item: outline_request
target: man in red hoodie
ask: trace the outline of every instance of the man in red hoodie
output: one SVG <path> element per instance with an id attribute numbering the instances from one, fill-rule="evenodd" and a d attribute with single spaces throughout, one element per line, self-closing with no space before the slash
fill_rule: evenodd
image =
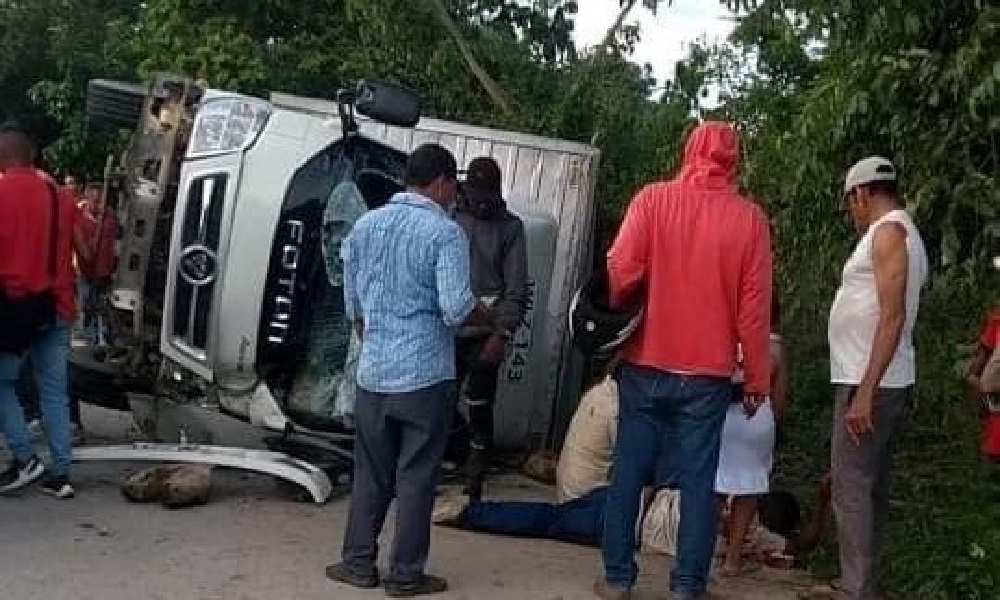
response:
<path id="1" fill-rule="evenodd" d="M 739 195 L 735 181 L 739 152 L 739 138 L 730 123 L 704 122 L 695 129 L 685 145 L 682 168 L 674 180 L 647 185 L 633 198 L 607 260 L 611 304 L 618 305 L 638 291 L 645 295 L 644 321 L 623 349 L 619 373 L 620 413 L 603 542 L 605 576 L 594 585 L 599 598 L 628 599 L 637 577 L 634 525 L 639 511 L 640 488 L 650 479 L 659 447 L 672 453 L 678 470 L 681 504 L 677 559 L 669 584 L 676 600 L 701 598 L 706 589 L 716 538 L 718 514 L 714 491 L 721 430 L 730 401 L 743 401 L 748 415 L 753 415 L 769 393 L 769 340 L 772 275 L 769 224 L 761 208 Z M 733 398 L 730 378 L 737 366 L 737 346 L 743 347 L 744 398 Z"/>
<path id="2" fill-rule="evenodd" d="M 35 149 L 27 135 L 16 128 L 5 126 L 0 128 L 0 286 L 9 298 L 19 298 L 50 291 L 55 302 L 55 322 L 48 325 L 34 339 L 25 353 L 0 352 L 0 421 L 7 444 L 14 459 L 9 468 L 0 474 L 0 494 L 26 487 L 48 473 L 42 485 L 43 491 L 60 498 L 69 498 L 75 493 L 68 479 L 72 455 L 67 377 L 70 328 L 75 312 L 73 256 L 73 234 L 76 212 L 75 202 L 71 195 L 58 189 L 53 180 L 33 168 Z M 29 357 L 38 388 L 43 423 L 51 457 L 50 466 L 44 466 L 34 451 L 32 440 L 15 388 L 21 365 Z"/>

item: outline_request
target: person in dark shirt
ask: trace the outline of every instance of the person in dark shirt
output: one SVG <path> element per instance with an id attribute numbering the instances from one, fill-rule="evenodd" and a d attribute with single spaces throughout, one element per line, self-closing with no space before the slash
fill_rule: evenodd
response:
<path id="1" fill-rule="evenodd" d="M 472 499 L 480 498 L 493 444 L 494 413 L 500 366 L 505 357 L 509 342 L 524 317 L 528 299 L 526 242 L 524 226 L 521 220 L 509 211 L 502 196 L 502 173 L 495 159 L 480 156 L 469 163 L 466 180 L 461 185 L 454 217 L 468 237 L 470 248 L 472 291 L 479 301 L 490 308 L 495 320 L 492 326 L 466 326 L 459 330 L 456 346 L 456 360 L 459 386 L 464 383 L 463 399 L 468 409 L 470 450 L 466 465 L 468 479 L 467 492 Z"/>

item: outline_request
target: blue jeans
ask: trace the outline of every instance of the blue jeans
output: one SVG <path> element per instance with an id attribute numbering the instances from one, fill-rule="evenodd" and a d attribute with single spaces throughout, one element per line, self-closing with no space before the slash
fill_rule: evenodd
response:
<path id="1" fill-rule="evenodd" d="M 101 287 L 87 282 L 84 278 L 80 277 L 77 283 L 77 296 L 80 302 L 80 311 L 77 325 L 81 336 L 92 346 L 98 346 L 105 345 L 105 335 L 103 317 L 99 309 L 101 296 L 103 292 Z"/>
<path id="2" fill-rule="evenodd" d="M 604 516 L 608 487 L 600 487 L 579 498 L 559 504 L 540 502 L 473 502 L 460 516 L 458 526 L 463 529 L 502 535 L 546 539 L 595 546 L 599 543 L 601 533 L 604 528 Z"/>
<path id="3" fill-rule="evenodd" d="M 658 453 L 670 454 L 658 462 L 667 462 L 676 473 L 681 496 L 677 557 L 669 586 L 673 592 L 696 594 L 705 591 L 717 536 L 718 514 L 714 490 L 721 432 L 732 393 L 730 381 L 725 378 L 677 375 L 624 363 L 619 372 L 619 422 L 603 539 L 603 555 L 606 581 L 615 587 L 633 588 L 639 571 L 634 556 L 636 522 L 639 511 L 641 489 L 657 469 Z"/>
<path id="4" fill-rule="evenodd" d="M 0 353 L 0 423 L 10 451 L 17 460 L 23 463 L 31 459 L 35 453 L 31 434 L 15 389 L 22 363 L 28 357 L 37 385 L 43 425 L 51 457 L 50 473 L 57 476 L 68 476 L 72 458 L 72 449 L 68 389 L 68 359 L 71 325 L 60 322 L 43 333 L 24 355 Z"/>

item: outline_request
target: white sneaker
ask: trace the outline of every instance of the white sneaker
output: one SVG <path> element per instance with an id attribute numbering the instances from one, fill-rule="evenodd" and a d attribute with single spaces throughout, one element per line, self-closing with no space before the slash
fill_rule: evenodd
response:
<path id="1" fill-rule="evenodd" d="M 27 463 L 21 464 L 16 461 L 12 462 L 9 468 L 0 475 L 0 493 L 6 493 L 16 491 L 28 486 L 35 482 L 44 474 L 45 470 L 44 466 L 37 457 L 32 457 Z"/>

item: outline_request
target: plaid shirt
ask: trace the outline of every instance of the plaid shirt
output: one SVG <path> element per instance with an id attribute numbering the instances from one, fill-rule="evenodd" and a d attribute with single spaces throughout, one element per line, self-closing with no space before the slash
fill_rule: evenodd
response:
<path id="1" fill-rule="evenodd" d="M 475 301 L 470 288 L 469 243 L 461 229 L 437 203 L 415 193 L 398 193 L 385 206 L 365 214 L 357 222 L 342 247 L 346 311 L 350 321 L 363 320 L 364 332 L 357 376 L 358 387 L 373 393 L 403 393 L 419 390 L 456 377 L 454 350 L 454 340 L 458 327 L 473 310 Z"/>

